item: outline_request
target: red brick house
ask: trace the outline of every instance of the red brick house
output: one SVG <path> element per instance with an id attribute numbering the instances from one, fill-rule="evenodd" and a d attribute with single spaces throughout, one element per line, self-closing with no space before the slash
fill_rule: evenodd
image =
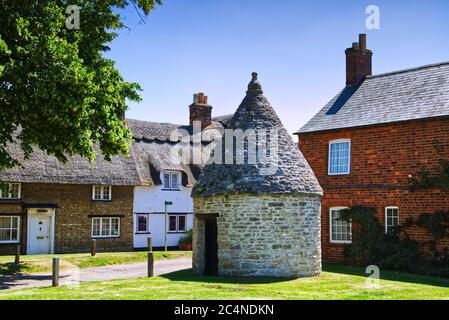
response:
<path id="1" fill-rule="evenodd" d="M 416 176 L 424 164 L 431 174 L 438 172 L 440 155 L 449 158 L 449 62 L 425 66 L 378 75 L 371 75 L 371 64 L 372 52 L 366 48 L 366 35 L 360 35 L 359 41 L 346 50 L 346 86 L 305 125 L 298 131 L 299 147 L 311 166 L 324 191 L 322 206 L 322 253 L 324 261 L 344 261 L 343 249 L 352 241 L 352 225 L 339 219 L 339 209 L 356 206 L 367 206 L 376 208 L 376 218 L 387 229 L 403 224 L 407 218 L 415 218 L 424 213 L 434 213 L 440 210 L 449 211 L 449 192 L 436 188 L 414 190 L 410 183 L 410 177 Z M 413 228 L 407 232 L 415 240 L 425 243 L 433 237 L 423 228 Z M 446 240 L 438 241 L 439 248 L 449 245 Z"/>

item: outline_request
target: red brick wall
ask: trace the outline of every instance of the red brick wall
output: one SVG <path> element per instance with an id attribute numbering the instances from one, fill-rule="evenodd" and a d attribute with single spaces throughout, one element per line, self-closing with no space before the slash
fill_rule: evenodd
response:
<path id="1" fill-rule="evenodd" d="M 299 146 L 315 173 L 324 191 L 324 195 L 322 203 L 322 249 L 324 261 L 343 261 L 343 249 L 345 245 L 330 243 L 329 226 L 329 208 L 336 206 L 346 206 L 363 205 L 377 208 L 376 217 L 384 226 L 384 210 L 386 206 L 399 206 L 401 224 L 409 217 L 417 217 L 423 213 L 432 213 L 438 210 L 449 211 L 449 192 L 435 189 L 414 191 L 410 190 L 408 180 L 410 175 L 415 175 L 424 164 L 433 172 L 437 169 L 439 156 L 432 142 L 437 140 L 443 148 L 444 153 L 449 159 L 449 119 L 433 119 L 435 120 L 405 122 L 387 125 L 324 132 L 304 133 L 299 135 Z M 329 141 L 344 138 L 351 139 L 351 171 L 350 175 L 331 176 L 327 175 L 328 167 L 328 155 Z M 425 229 L 411 229 L 407 231 L 413 238 L 424 243 L 432 239 Z M 449 242 L 441 241 L 440 246 L 448 246 Z"/>
<path id="2" fill-rule="evenodd" d="M 133 249 L 133 186 L 112 186 L 112 201 L 92 201 L 92 185 L 67 185 L 22 183 L 22 199 L 14 204 L 6 200 L 0 200 L 0 215 L 7 213 L 21 213 L 21 234 L 22 252 L 26 254 L 27 232 L 27 211 L 25 204 L 30 203 L 37 204 L 41 203 L 58 205 L 55 216 L 55 253 L 89 252 L 91 245 L 92 215 L 110 216 L 115 215 L 120 216 L 120 238 L 97 239 L 97 251 L 124 251 Z M 15 245 L 0 244 L 0 254 L 13 254 L 15 250 Z"/>

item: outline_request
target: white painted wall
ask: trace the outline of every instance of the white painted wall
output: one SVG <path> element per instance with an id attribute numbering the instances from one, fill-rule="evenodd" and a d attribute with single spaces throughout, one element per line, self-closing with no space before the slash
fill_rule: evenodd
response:
<path id="1" fill-rule="evenodd" d="M 173 191 L 163 190 L 162 186 L 156 186 L 148 187 L 140 186 L 134 188 L 134 248 L 146 248 L 148 234 L 137 234 L 137 213 L 149 213 L 149 227 L 151 234 L 154 247 L 164 247 L 164 241 L 165 215 L 161 213 L 165 211 L 164 201 L 172 201 L 174 205 L 168 206 L 168 213 L 187 213 L 187 230 L 191 229 L 193 225 L 193 203 L 190 195 L 193 188 L 180 186 L 180 191 Z M 186 235 L 183 233 L 167 233 L 167 240 L 168 246 L 177 246 L 179 239 Z M 167 230 L 168 228 L 168 220 L 167 222 Z"/>

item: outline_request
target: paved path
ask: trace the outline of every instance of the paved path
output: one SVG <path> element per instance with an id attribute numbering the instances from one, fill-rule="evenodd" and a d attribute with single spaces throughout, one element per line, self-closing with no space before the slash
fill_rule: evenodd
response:
<path id="1" fill-rule="evenodd" d="M 61 271 L 59 281 L 60 285 L 69 284 L 75 284 L 79 282 L 102 281 L 106 280 L 132 278 L 143 277 L 147 277 L 147 262 L 122 265 L 115 265 L 74 270 L 67 270 Z M 7 276 L 0 275 L 0 290 L 25 288 L 30 287 L 36 287 L 51 286 L 51 274 L 47 273 L 34 273 L 32 274 L 22 274 Z M 157 260 L 154 264 L 154 275 L 161 275 L 185 269 L 192 268 L 192 258 L 181 258 L 179 259 Z"/>

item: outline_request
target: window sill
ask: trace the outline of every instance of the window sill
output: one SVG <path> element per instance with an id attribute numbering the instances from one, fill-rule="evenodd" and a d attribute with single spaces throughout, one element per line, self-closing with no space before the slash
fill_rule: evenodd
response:
<path id="1" fill-rule="evenodd" d="M 120 238 L 120 236 L 92 236 L 91 239 L 115 239 Z"/>
<path id="2" fill-rule="evenodd" d="M 179 189 L 163 189 L 165 188 L 161 189 L 163 191 L 182 191 Z"/>
<path id="3" fill-rule="evenodd" d="M 183 234 L 187 233 L 187 231 L 168 231 L 167 234 Z"/>
<path id="4" fill-rule="evenodd" d="M 0 245 L 3 244 L 18 244 L 21 242 L 17 241 L 0 241 Z"/>
<path id="5" fill-rule="evenodd" d="M 108 200 L 96 199 L 92 199 L 92 201 L 99 202 L 112 202 L 112 199 Z"/>
<path id="6" fill-rule="evenodd" d="M 352 244 L 352 241 L 339 241 L 331 240 L 330 243 L 333 244 Z"/>
<path id="7" fill-rule="evenodd" d="M 152 233 L 148 231 L 149 232 L 142 232 L 138 231 L 140 232 L 135 232 L 136 235 L 148 235 Z"/>
<path id="8" fill-rule="evenodd" d="M 350 172 L 346 173 L 329 173 L 328 171 L 328 176 L 337 176 L 350 175 Z"/>

